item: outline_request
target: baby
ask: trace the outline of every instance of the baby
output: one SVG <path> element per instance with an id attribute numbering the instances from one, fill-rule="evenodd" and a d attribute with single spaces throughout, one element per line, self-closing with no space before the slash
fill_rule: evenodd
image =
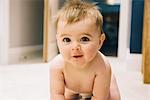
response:
<path id="1" fill-rule="evenodd" d="M 61 10 L 58 13 L 56 24 L 57 30 L 56 39 L 57 37 L 57 42 L 60 53 L 60 54 L 55 57 L 51 62 L 50 74 L 51 74 L 50 78 L 51 92 L 51 100 L 120 100 L 120 96 L 116 81 L 111 71 L 111 67 L 105 56 L 99 51 L 105 39 L 105 35 L 102 30 L 102 26 L 103 22 L 102 16 L 95 4 L 90 3 L 80 0 L 68 0 Z"/>

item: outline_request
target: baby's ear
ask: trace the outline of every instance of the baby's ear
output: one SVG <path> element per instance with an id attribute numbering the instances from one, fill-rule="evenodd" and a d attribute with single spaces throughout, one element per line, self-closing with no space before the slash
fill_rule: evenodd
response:
<path id="1" fill-rule="evenodd" d="M 99 38 L 99 48 L 101 48 L 101 46 L 102 46 L 105 39 L 106 38 L 105 33 L 102 33 Z"/>
<path id="2" fill-rule="evenodd" d="M 101 37 L 101 42 L 103 43 L 106 37 L 104 32 L 103 34 L 102 32 L 100 39 Z"/>

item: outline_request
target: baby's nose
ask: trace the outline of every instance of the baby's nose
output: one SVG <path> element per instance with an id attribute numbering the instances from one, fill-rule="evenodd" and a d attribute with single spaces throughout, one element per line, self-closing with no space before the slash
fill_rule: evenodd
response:
<path id="1" fill-rule="evenodd" d="M 73 52 L 75 50 L 79 51 L 80 49 L 80 47 L 76 47 L 72 48 Z"/>
<path id="2" fill-rule="evenodd" d="M 78 51 L 81 50 L 81 46 L 77 43 L 74 43 L 73 47 L 72 48 L 73 51 L 76 50 Z"/>

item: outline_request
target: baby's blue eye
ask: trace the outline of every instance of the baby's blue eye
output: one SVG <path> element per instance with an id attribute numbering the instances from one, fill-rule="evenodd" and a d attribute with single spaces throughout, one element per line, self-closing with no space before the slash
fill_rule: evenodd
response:
<path id="1" fill-rule="evenodd" d="M 85 42 L 87 42 L 91 40 L 87 37 L 82 37 L 80 41 Z"/>
<path id="2" fill-rule="evenodd" d="M 71 42 L 71 39 L 69 38 L 63 38 L 63 42 Z"/>

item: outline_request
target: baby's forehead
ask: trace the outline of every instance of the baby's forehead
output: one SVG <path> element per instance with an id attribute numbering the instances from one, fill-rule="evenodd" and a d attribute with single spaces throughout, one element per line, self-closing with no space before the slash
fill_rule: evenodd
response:
<path id="1" fill-rule="evenodd" d="M 90 18 L 84 18 L 86 19 L 82 19 L 76 22 L 68 23 L 67 20 L 61 19 L 58 21 L 57 28 L 57 32 L 61 30 L 67 29 L 68 31 L 68 28 L 73 27 L 75 28 L 73 29 L 77 28 L 74 26 L 80 26 L 80 28 L 86 28 L 84 27 L 91 29 L 93 29 L 99 32 L 103 31 L 102 30 L 100 26 L 98 25 L 97 24 L 96 19 Z"/>
<path id="2" fill-rule="evenodd" d="M 68 21 L 69 19 L 64 18 L 60 18 L 57 23 L 57 25 L 61 23 L 62 24 L 66 25 L 70 25 L 75 23 L 84 22 L 86 24 L 87 23 L 96 24 L 96 18 L 92 17 L 86 17 L 81 19 L 80 19 L 77 21 L 70 22 Z"/>

